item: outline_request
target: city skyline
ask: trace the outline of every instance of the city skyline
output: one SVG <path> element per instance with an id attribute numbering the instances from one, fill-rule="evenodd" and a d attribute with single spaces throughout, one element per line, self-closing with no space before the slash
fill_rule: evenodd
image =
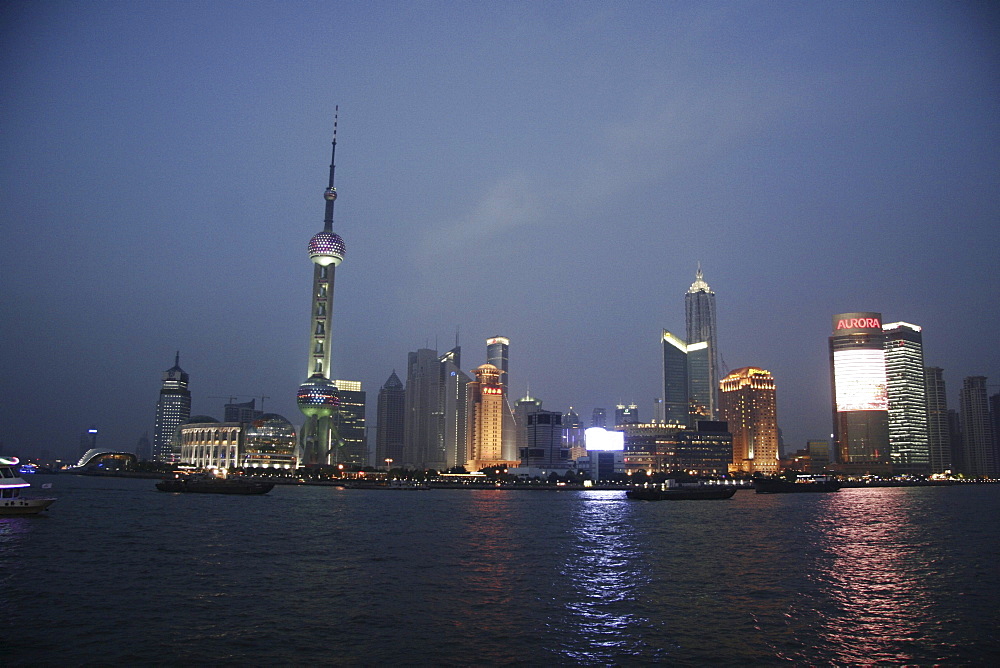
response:
<path id="1" fill-rule="evenodd" d="M 462 332 L 467 373 L 483 362 L 482 342 L 500 332 L 512 341 L 510 398 L 532 392 L 551 410 L 590 416 L 593 408 L 633 403 L 650 416 L 662 381 L 658 331 L 684 332 L 684 293 L 699 262 L 716 296 L 720 371 L 754 365 L 773 372 L 786 449 L 830 434 L 829 314 L 870 310 L 922 327 L 925 365 L 942 368 L 953 410 L 965 377 L 985 376 L 990 395 L 1000 380 L 997 248 L 1000 241 L 996 13 L 984 5 L 886 4 L 875 6 L 710 3 L 619 7 L 585 3 L 575 6 L 454 7 L 442 14 L 400 4 L 343 7 L 333 14 L 307 2 L 294 8 L 218 3 L 184 8 L 106 4 L 5 6 L 3 72 L 16 102 L 4 109 L 4 243 L 0 260 L 5 284 L 0 433 L 6 452 L 71 454 L 88 426 L 97 425 L 102 447 L 131 448 L 152 425 L 162 372 L 178 349 L 191 380 L 192 413 L 222 417 L 223 396 L 268 397 L 266 408 L 301 425 L 294 394 L 301 381 L 302 327 L 306 317 L 304 241 L 320 227 L 317 181 L 325 168 L 335 105 L 340 104 L 344 193 L 336 224 L 351 241 L 351 260 L 339 273 L 331 376 L 360 380 L 372 394 L 411 352 Z M 56 384 L 69 396 L 51 420 L 34 415 Z"/>

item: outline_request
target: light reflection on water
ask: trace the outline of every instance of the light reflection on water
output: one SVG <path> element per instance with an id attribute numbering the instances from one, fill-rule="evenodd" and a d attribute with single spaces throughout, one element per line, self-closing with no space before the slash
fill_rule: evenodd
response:
<path id="1" fill-rule="evenodd" d="M 621 492 L 385 491 L 281 486 L 265 497 L 161 494 L 148 481 L 79 479 L 72 476 L 55 478 L 59 500 L 46 517 L 0 519 L 0 608 L 16 613 L 15 635 L 33 639 L 6 653 L 8 635 L 0 634 L 3 666 L 184 664 L 189 665 L 707 665 L 1000 664 L 999 626 L 1000 487 L 846 490 L 834 494 L 758 495 L 743 490 L 729 501 L 629 502 Z M 114 629 L 116 642 L 109 643 L 105 629 Z"/>
<path id="2" fill-rule="evenodd" d="M 650 622 L 638 614 L 640 592 L 649 582 L 648 564 L 643 557 L 643 546 L 633 521 L 634 504 L 624 499 L 620 492 L 589 492 L 581 503 L 574 508 L 569 521 L 570 542 L 566 550 L 562 573 L 572 585 L 574 595 L 565 600 L 565 615 L 558 619 L 564 641 L 561 645 L 567 658 L 582 663 L 613 663 L 616 657 L 645 654 L 650 649 L 641 637 Z"/>
<path id="3" fill-rule="evenodd" d="M 841 660 L 850 663 L 926 661 L 924 639 L 939 634 L 927 624 L 938 626 L 949 621 L 933 617 L 934 595 L 927 587 L 939 575 L 937 547 L 928 538 L 926 520 L 919 498 L 902 490 L 853 489 L 822 497 L 822 519 L 819 524 L 816 579 L 827 602 L 818 635 L 837 650 Z M 946 659 L 953 649 L 937 640 L 941 660 Z"/>

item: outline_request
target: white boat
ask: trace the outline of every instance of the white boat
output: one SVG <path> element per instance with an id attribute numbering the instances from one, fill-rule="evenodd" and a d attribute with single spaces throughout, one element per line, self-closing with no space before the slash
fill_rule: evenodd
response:
<path id="1" fill-rule="evenodd" d="M 48 508 L 56 500 L 52 498 L 21 497 L 21 491 L 30 488 L 30 484 L 20 477 L 19 460 L 14 457 L 0 457 L 0 516 L 36 514 Z"/>

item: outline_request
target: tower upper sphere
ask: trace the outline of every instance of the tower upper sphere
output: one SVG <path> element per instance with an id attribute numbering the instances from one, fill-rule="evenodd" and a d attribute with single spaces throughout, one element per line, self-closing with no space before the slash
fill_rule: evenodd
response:
<path id="1" fill-rule="evenodd" d="M 309 256 L 313 263 L 322 266 L 338 266 L 344 258 L 346 250 L 344 240 L 336 233 L 324 230 L 313 236 L 308 245 Z"/>

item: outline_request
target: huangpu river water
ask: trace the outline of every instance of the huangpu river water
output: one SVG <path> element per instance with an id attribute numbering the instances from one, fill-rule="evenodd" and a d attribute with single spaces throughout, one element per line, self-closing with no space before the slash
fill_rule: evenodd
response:
<path id="1" fill-rule="evenodd" d="M 1000 485 L 897 489 L 845 489 L 833 494 L 759 495 L 744 490 L 728 501 L 632 502 L 621 492 L 461 490 L 385 491 L 280 485 L 263 497 L 165 494 L 155 490 L 153 480 L 34 475 L 33 485 L 51 481 L 57 501 L 43 517 L 0 518 L 0 666 L 145 665 L 652 665 L 997 665 L 1000 661 Z"/>

